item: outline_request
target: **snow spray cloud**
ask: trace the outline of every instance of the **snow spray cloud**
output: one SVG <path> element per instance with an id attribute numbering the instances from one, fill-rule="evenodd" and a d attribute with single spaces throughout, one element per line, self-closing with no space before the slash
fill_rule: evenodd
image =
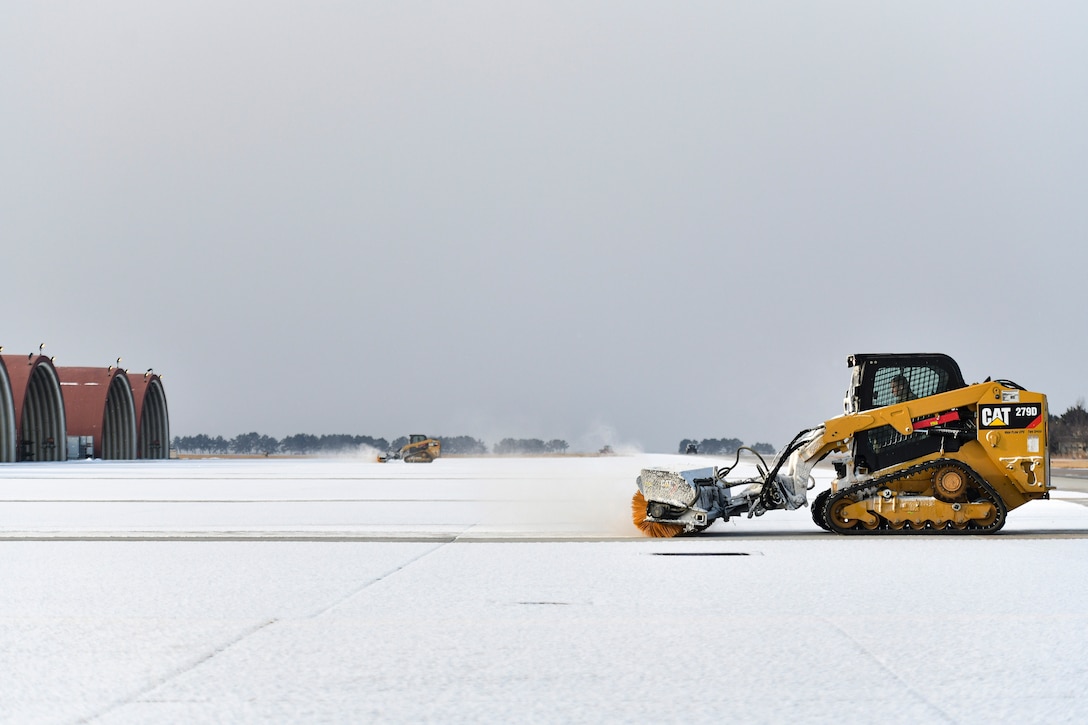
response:
<path id="1" fill-rule="evenodd" d="M 342 460 L 356 460 L 368 462 L 374 462 L 378 461 L 380 456 L 385 456 L 388 452 L 383 450 L 379 450 L 367 444 L 356 444 L 358 445 L 347 446 L 330 451 L 320 453 L 318 457 Z"/>
<path id="2" fill-rule="evenodd" d="M 601 451 L 605 449 L 620 455 L 637 455 L 643 452 L 641 444 L 637 442 L 621 441 L 618 433 L 615 428 L 601 421 L 595 421 L 585 433 L 578 439 L 578 446 L 581 450 L 592 451 Z"/>
<path id="3" fill-rule="evenodd" d="M 473 459 L 472 467 L 482 475 L 472 484 L 471 516 L 478 522 L 479 530 L 551 534 L 557 533 L 593 536 L 628 536 L 635 533 L 630 516 L 630 505 L 640 464 L 637 459 L 617 455 L 598 457 L 529 457 Z"/>

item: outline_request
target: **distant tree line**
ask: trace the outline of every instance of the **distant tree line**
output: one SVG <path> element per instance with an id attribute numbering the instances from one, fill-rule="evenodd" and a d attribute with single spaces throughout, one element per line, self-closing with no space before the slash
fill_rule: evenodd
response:
<path id="1" fill-rule="evenodd" d="M 258 455 L 262 454 L 313 455 L 344 453 L 366 448 L 381 452 L 396 451 L 409 442 L 404 436 L 389 441 L 385 438 L 360 435 L 336 434 L 328 435 L 294 434 L 280 440 L 251 431 L 226 440 L 222 435 L 213 437 L 205 434 L 173 437 L 173 447 L 180 453 L 207 455 Z M 569 447 L 566 441 L 556 439 L 546 442 L 536 439 L 516 439 L 506 438 L 495 446 L 495 453 L 500 455 L 517 454 L 564 453 Z M 441 441 L 443 455 L 488 455 L 488 446 L 480 439 L 463 436 L 434 436 Z"/>
<path id="2" fill-rule="evenodd" d="M 1080 399 L 1062 415 L 1049 415 L 1049 439 L 1050 449 L 1053 455 L 1060 457 L 1082 458 L 1088 456 L 1088 410 L 1084 408 L 1085 403 L 1084 399 Z"/>
<path id="3" fill-rule="evenodd" d="M 202 434 L 174 437 L 173 446 L 179 453 L 205 455 L 270 455 L 274 454 L 297 455 L 319 455 L 344 453 L 366 448 L 380 452 L 397 451 L 408 442 L 408 437 L 401 436 L 390 441 L 383 437 L 344 434 L 318 435 L 299 433 L 280 439 L 250 431 L 230 439 Z M 546 440 L 539 439 L 505 438 L 496 443 L 490 451 L 487 444 L 477 438 L 462 435 L 458 436 L 433 436 L 441 441 L 443 454 L 450 455 L 538 455 L 566 453 L 570 447 L 566 440 L 559 439 Z M 744 443 L 738 438 L 707 438 L 699 440 L 685 438 L 680 441 L 679 452 L 686 453 L 692 443 L 700 454 L 713 455 L 733 455 Z M 777 451 L 771 444 L 759 442 L 749 446 L 761 454 L 773 454 Z M 1083 408 L 1079 408 L 1081 415 L 1088 417 Z"/>
<path id="4" fill-rule="evenodd" d="M 692 445 L 699 454 L 714 455 L 734 455 L 745 443 L 739 439 L 733 438 L 710 438 L 699 440 L 685 438 L 680 441 L 678 453 L 687 453 Z M 773 445 L 764 442 L 758 442 L 748 446 L 760 454 L 776 454 L 776 449 Z"/>
<path id="5" fill-rule="evenodd" d="M 494 454 L 499 455 L 528 455 L 553 453 L 565 453 L 569 447 L 565 440 L 556 439 L 546 442 L 539 439 L 521 439 L 505 438 L 494 446 Z"/>
<path id="6" fill-rule="evenodd" d="M 173 445 L 180 453 L 203 454 L 271 454 L 282 453 L 300 455 L 344 452 L 365 446 L 385 452 L 390 444 L 383 438 L 338 434 L 317 436 L 308 434 L 298 434 L 285 437 L 281 440 L 251 431 L 228 440 L 221 436 L 212 437 L 205 434 L 189 436 L 176 436 L 173 440 Z"/>

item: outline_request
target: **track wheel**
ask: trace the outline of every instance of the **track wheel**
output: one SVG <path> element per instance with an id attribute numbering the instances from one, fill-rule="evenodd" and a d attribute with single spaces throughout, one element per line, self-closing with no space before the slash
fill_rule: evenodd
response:
<path id="1" fill-rule="evenodd" d="M 671 524 L 647 521 L 648 502 L 640 491 L 636 491 L 632 500 L 632 518 L 635 525 L 641 532 L 647 536 L 658 538 L 674 537 L 683 532 L 684 526 L 677 524 Z"/>
<path id="2" fill-rule="evenodd" d="M 989 513 L 985 516 L 973 520 L 973 523 L 982 528 L 990 526 L 997 520 L 998 514 L 997 508 L 992 504 Z"/>
<path id="3" fill-rule="evenodd" d="M 943 501 L 951 503 L 966 500 L 968 478 L 965 472 L 956 466 L 945 466 L 935 471 L 933 479 L 934 496 Z"/>
<path id="4" fill-rule="evenodd" d="M 826 517 L 828 524 L 840 529 L 848 529 L 857 527 L 860 522 L 856 519 L 849 519 L 844 517 L 843 510 L 855 502 L 848 498 L 841 498 L 833 503 L 827 508 Z"/>

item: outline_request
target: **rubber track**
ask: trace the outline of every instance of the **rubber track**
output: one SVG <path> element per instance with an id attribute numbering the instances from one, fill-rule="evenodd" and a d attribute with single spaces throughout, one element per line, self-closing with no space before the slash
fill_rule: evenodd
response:
<path id="1" fill-rule="evenodd" d="M 1008 507 L 994 489 L 970 467 L 960 461 L 952 459 L 936 459 L 856 484 L 829 496 L 823 508 L 823 517 L 827 530 L 844 535 L 935 535 L 958 534 L 984 534 L 996 532 L 1004 526 Z M 914 529 L 906 526 L 901 529 L 891 529 L 883 518 L 876 529 L 867 529 L 860 525 L 852 528 L 841 528 L 835 525 L 828 514 L 835 503 L 848 497 L 856 501 L 866 498 L 877 493 L 881 487 L 897 479 L 908 478 L 926 470 L 952 465 L 963 471 L 990 502 L 994 504 L 997 514 L 994 522 L 984 527 L 970 521 L 965 529 L 957 529 L 947 524 L 945 528 L 937 529 L 928 526 L 924 529 Z"/>
<path id="2" fill-rule="evenodd" d="M 813 520 L 819 527 L 827 531 L 831 531 L 826 521 L 826 504 L 831 492 L 829 489 L 818 494 L 814 500 L 810 512 Z"/>

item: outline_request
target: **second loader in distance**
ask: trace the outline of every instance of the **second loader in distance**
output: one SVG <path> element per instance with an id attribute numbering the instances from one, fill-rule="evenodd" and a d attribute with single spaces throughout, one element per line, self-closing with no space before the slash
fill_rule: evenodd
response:
<path id="1" fill-rule="evenodd" d="M 422 434 L 411 434 L 408 442 L 398 450 L 378 457 L 379 462 L 385 462 L 389 460 L 401 460 L 411 463 L 429 463 L 441 456 L 441 441 Z"/>

